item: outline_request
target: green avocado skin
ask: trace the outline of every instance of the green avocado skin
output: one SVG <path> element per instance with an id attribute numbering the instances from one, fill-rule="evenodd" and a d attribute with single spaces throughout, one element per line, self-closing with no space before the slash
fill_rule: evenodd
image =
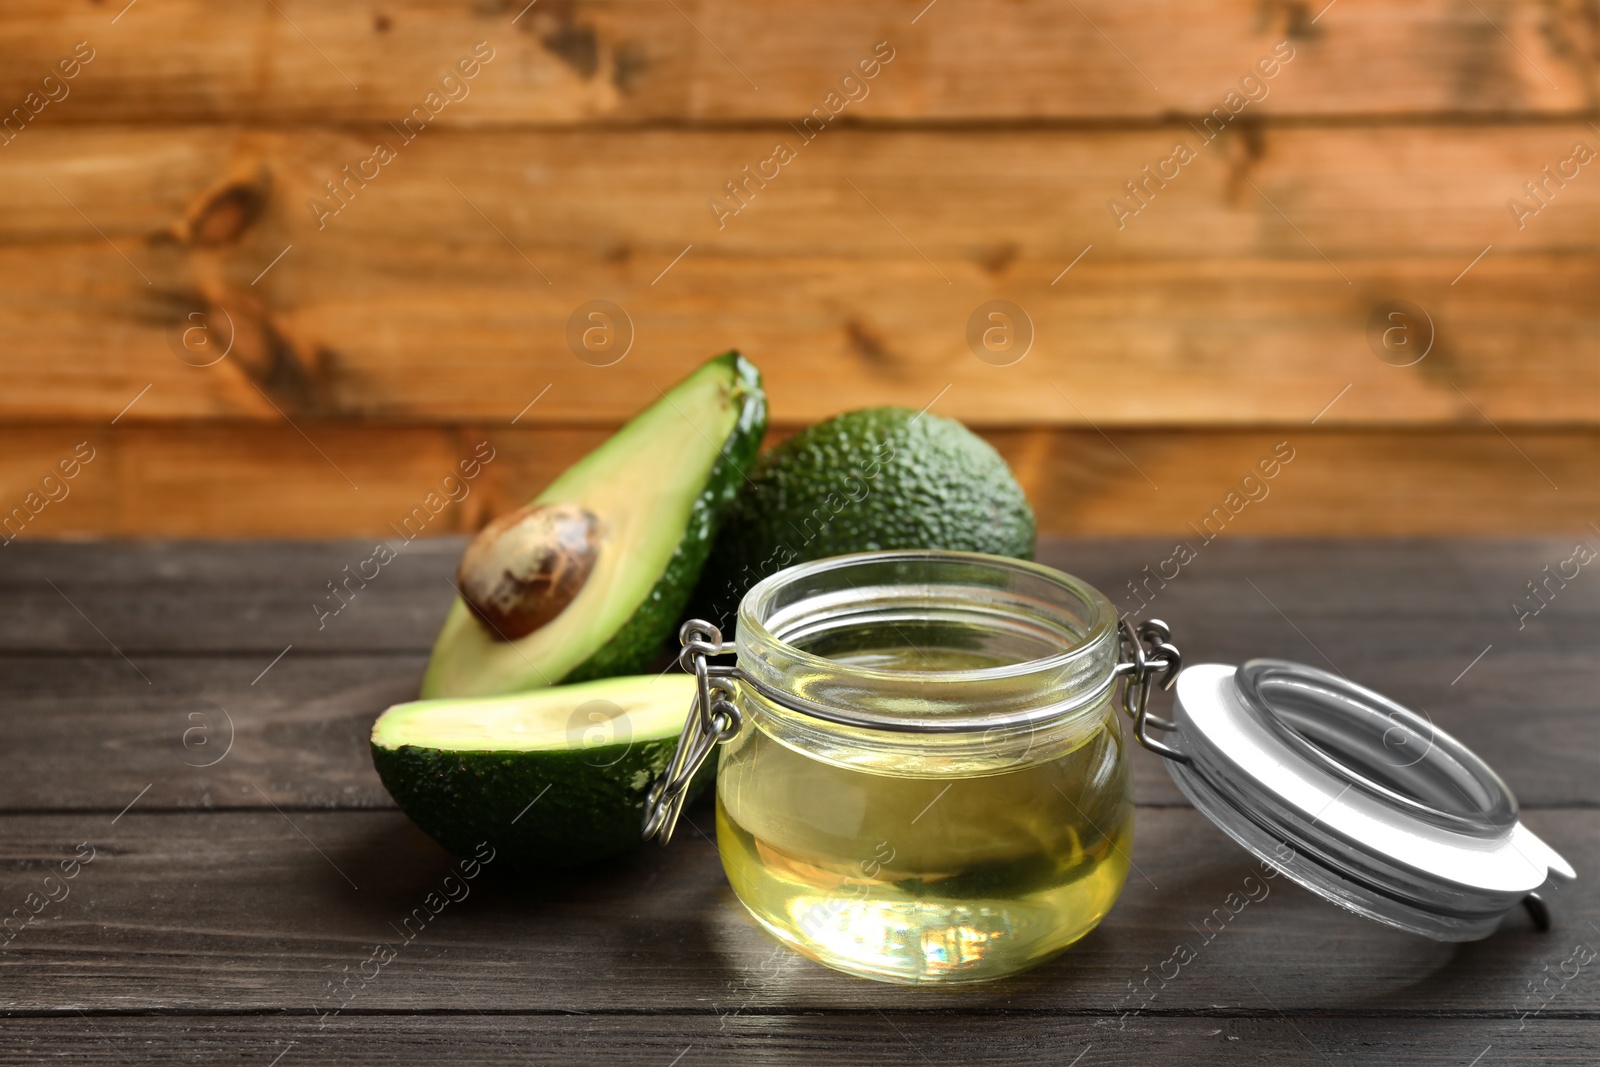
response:
<path id="1" fill-rule="evenodd" d="M 745 591 L 761 579 L 791 564 L 854 552 L 899 549 L 962 550 L 1031 559 L 1035 545 L 1035 518 L 1020 485 L 998 452 L 958 422 L 900 407 L 881 407 L 850 412 L 819 423 L 789 438 L 758 461 L 723 524 L 697 600 L 727 628 Z"/>
<path id="2" fill-rule="evenodd" d="M 739 409 L 737 421 L 725 442 L 702 491 L 696 499 L 678 547 L 657 582 L 627 622 L 605 646 L 558 681 L 565 684 L 649 671 L 665 645 L 672 640 L 710 555 L 719 525 L 738 495 L 748 469 L 754 464 L 767 428 L 767 407 L 759 369 L 734 350 L 717 357 L 732 370 L 732 399 Z"/>
<path id="3" fill-rule="evenodd" d="M 452 751 L 406 745 L 393 749 L 372 745 L 373 760 L 382 782 L 404 812 L 445 850 L 459 857 L 471 856 L 483 841 L 494 847 L 497 862 L 518 870 L 558 870 L 586 864 L 625 852 L 640 843 L 646 794 L 655 778 L 666 768 L 676 744 L 676 737 L 572 750 L 526 752 L 504 751 Z M 691 785 L 687 804 L 705 787 L 711 776 L 701 773 Z"/>

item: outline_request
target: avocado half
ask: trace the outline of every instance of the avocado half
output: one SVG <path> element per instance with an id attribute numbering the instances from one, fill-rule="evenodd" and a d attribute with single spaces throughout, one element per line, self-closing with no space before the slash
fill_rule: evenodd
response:
<path id="1" fill-rule="evenodd" d="M 391 707 L 376 721 L 371 734 L 372 758 L 382 781 L 401 809 L 448 852 L 467 857 L 487 842 L 497 865 L 521 869 L 558 869 L 596 861 L 640 844 L 644 803 L 651 784 L 668 764 L 693 699 L 695 678 L 681 673 L 613 678 L 498 697 L 416 701 Z M 691 799 L 710 779 L 703 774 L 690 785 Z"/>
<path id="2" fill-rule="evenodd" d="M 766 403 L 758 369 L 732 350 L 705 363 L 547 487 L 529 506 L 568 505 L 595 518 L 598 535 L 582 586 L 556 617 L 523 636 L 509 638 L 457 597 L 436 642 L 420 691 L 423 698 L 486 696 L 646 671 L 673 634 L 709 556 L 720 518 L 732 502 L 759 449 L 767 425 Z"/>

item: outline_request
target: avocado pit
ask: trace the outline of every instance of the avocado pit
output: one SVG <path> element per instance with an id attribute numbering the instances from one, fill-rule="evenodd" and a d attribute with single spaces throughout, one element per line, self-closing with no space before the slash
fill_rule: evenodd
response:
<path id="1" fill-rule="evenodd" d="M 558 616 L 578 596 L 596 565 L 603 536 L 600 519 L 586 508 L 570 504 L 527 505 L 498 517 L 477 534 L 464 553 L 457 571 L 457 584 L 471 612 L 501 639 L 512 640 L 531 634 Z"/>

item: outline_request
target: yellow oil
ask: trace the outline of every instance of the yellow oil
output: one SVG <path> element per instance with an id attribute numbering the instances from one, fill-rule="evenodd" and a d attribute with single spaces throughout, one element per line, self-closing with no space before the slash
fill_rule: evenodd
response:
<path id="1" fill-rule="evenodd" d="M 828 763 L 777 741 L 754 720 L 723 752 L 717 786 L 718 842 L 725 871 L 736 894 L 763 926 L 793 949 L 829 966 L 860 976 L 907 984 L 988 980 L 1031 967 L 1062 951 L 1095 927 L 1113 904 L 1127 875 L 1133 834 L 1125 741 L 1108 703 L 1095 730 L 1070 752 L 980 775 L 942 776 L 935 757 L 910 776 Z"/>

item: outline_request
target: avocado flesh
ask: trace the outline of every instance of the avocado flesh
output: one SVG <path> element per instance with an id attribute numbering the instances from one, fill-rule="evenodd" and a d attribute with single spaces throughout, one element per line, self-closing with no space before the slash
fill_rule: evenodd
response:
<path id="1" fill-rule="evenodd" d="M 499 697 L 417 701 L 392 707 L 374 723 L 371 738 L 373 761 L 384 784 L 402 810 L 447 851 L 459 856 L 473 855 L 485 841 L 494 849 L 494 865 L 517 869 L 557 869 L 587 863 L 626 851 L 640 842 L 646 793 L 670 760 L 692 700 L 695 682 L 691 675 L 673 674 L 620 677 Z M 703 775 L 690 788 L 696 794 L 707 781 Z"/>
<path id="2" fill-rule="evenodd" d="M 373 724 L 372 743 L 391 750 L 409 746 L 459 751 L 558 751 L 594 747 L 596 727 L 604 726 L 604 736 L 626 735 L 633 739 L 676 738 L 683 725 L 693 693 L 693 678 L 685 674 L 668 674 L 614 678 L 499 697 L 413 701 L 391 707 Z"/>
<path id="3" fill-rule="evenodd" d="M 436 643 L 420 690 L 423 698 L 494 695 L 647 670 L 674 631 L 708 556 L 719 517 L 726 510 L 756 454 L 767 422 L 759 371 L 734 351 L 708 361 L 546 488 L 532 504 L 577 504 L 598 516 L 604 533 L 595 565 L 579 594 L 554 620 L 524 637 L 507 641 L 474 616 L 458 595 Z"/>

